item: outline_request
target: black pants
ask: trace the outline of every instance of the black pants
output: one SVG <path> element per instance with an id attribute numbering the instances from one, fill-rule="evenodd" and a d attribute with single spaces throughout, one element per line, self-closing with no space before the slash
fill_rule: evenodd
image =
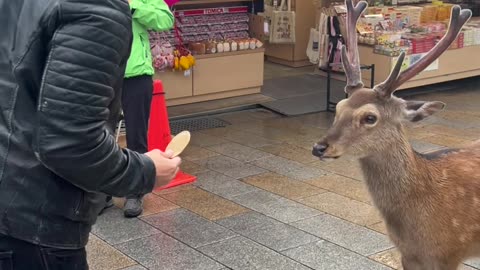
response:
<path id="1" fill-rule="evenodd" d="M 128 149 L 141 153 L 145 153 L 148 151 L 147 142 L 147 135 L 153 90 L 153 80 L 151 76 L 139 76 L 130 78 L 124 79 L 122 98 L 122 104 L 125 120 L 127 144 Z"/>
<path id="2" fill-rule="evenodd" d="M 86 257 L 86 252 L 85 248 L 74 250 L 68 250 L 42 247 L 9 237 L 0 234 L 0 270 L 89 270 Z"/>

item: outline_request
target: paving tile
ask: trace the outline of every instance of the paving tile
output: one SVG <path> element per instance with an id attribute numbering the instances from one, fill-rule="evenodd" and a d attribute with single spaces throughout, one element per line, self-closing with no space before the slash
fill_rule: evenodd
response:
<path id="1" fill-rule="evenodd" d="M 324 240 L 320 240 L 320 241 L 312 243 L 306 245 L 282 252 L 282 253 L 295 260 L 314 269 L 322 270 L 327 269 L 356 270 L 386 270 L 390 268 L 353 252 L 347 250 Z"/>
<path id="2" fill-rule="evenodd" d="M 460 121 L 468 123 L 480 123 L 480 117 L 467 111 L 455 111 L 448 110 L 444 111 L 440 112 L 442 113 L 436 114 L 446 120 L 455 121 Z"/>
<path id="3" fill-rule="evenodd" d="M 259 136 L 253 133 L 247 132 L 240 130 L 234 128 L 234 126 L 228 126 L 230 127 L 223 128 L 204 130 L 200 132 L 214 136 L 218 136 L 223 138 L 229 141 L 237 143 L 248 147 L 257 148 L 262 147 L 273 144 L 277 144 L 278 142 L 273 140 L 269 140 Z"/>
<path id="4" fill-rule="evenodd" d="M 304 166 L 304 167 L 290 171 L 287 172 L 282 175 L 284 175 L 292 179 L 301 181 L 305 181 L 317 178 L 328 174 L 329 172 L 326 171 L 319 168 L 307 166 Z"/>
<path id="5" fill-rule="evenodd" d="M 435 136 L 428 137 L 422 140 L 429 143 L 430 143 L 447 147 L 453 147 L 453 148 L 465 146 L 469 141 L 457 137 L 453 137 L 442 135 L 433 135 Z"/>
<path id="6" fill-rule="evenodd" d="M 361 169 L 359 161 L 355 157 L 345 156 L 338 159 L 332 160 L 326 160 L 324 161 L 320 160 L 312 163 L 312 165 L 327 171 L 341 175 L 347 177 L 358 180 L 362 180 L 364 179 L 362 170 Z"/>
<path id="7" fill-rule="evenodd" d="M 199 161 L 206 160 L 211 157 L 218 156 L 219 154 L 213 151 L 207 149 L 203 147 L 199 147 L 194 145 L 191 145 L 186 148 L 182 154 L 182 157 L 184 160 L 196 162 L 197 164 L 202 162 L 197 162 Z"/>
<path id="8" fill-rule="evenodd" d="M 241 195 L 247 193 L 257 190 L 257 188 L 222 174 L 212 171 L 209 171 L 197 174 L 197 180 L 194 185 L 200 188 L 222 197 L 229 199 L 235 196 Z"/>
<path id="9" fill-rule="evenodd" d="M 231 200 L 239 204 L 249 208 L 257 211 L 265 209 L 269 204 L 277 202 L 283 198 L 278 195 L 262 190 L 258 190 L 233 197 Z"/>
<path id="10" fill-rule="evenodd" d="M 466 261 L 465 264 L 471 267 L 473 267 L 477 269 L 480 269 L 480 258 L 474 258 L 476 259 L 471 259 Z"/>
<path id="11" fill-rule="evenodd" d="M 243 234 L 252 230 L 258 230 L 267 227 L 275 225 L 280 223 L 280 222 L 272 218 L 266 216 L 257 212 L 252 211 L 246 213 L 230 217 L 216 221 L 219 224 L 240 234 Z"/>
<path id="12" fill-rule="evenodd" d="M 250 147 L 255 148 L 259 148 L 265 146 L 274 144 L 278 143 L 277 141 L 269 139 L 256 135 L 252 133 L 244 132 L 239 132 L 241 131 L 233 133 L 228 134 L 225 138 L 230 141 L 234 142 Z"/>
<path id="13" fill-rule="evenodd" d="M 201 189 L 196 188 L 183 191 L 161 195 L 166 199 L 176 204 L 210 220 L 215 220 L 239 214 L 248 211 L 247 209 L 233 202 Z"/>
<path id="14" fill-rule="evenodd" d="M 376 261 L 392 268 L 400 270 L 403 269 L 401 262 L 401 256 L 397 249 L 392 249 L 370 256 L 370 258 Z M 466 264 L 462 265 L 457 269 L 460 270 L 474 270 L 477 269 L 468 265 L 471 262 L 467 261 Z M 471 265 L 475 266 L 475 263 Z"/>
<path id="15" fill-rule="evenodd" d="M 224 139 L 198 132 L 193 132 L 192 135 L 190 144 L 196 146 L 202 147 L 206 147 L 214 145 L 221 144 L 226 142 Z"/>
<path id="16" fill-rule="evenodd" d="M 304 167 L 301 163 L 294 161 L 289 160 L 281 157 L 275 156 L 271 157 L 268 157 L 256 160 L 257 161 L 252 162 L 252 164 L 265 169 L 279 174 L 283 174 L 287 173 L 291 171 L 298 170 L 302 169 Z"/>
<path id="17" fill-rule="evenodd" d="M 201 252 L 225 265 L 230 268 L 242 270 L 247 269 L 270 270 L 306 270 L 308 268 L 282 255 L 243 237 L 235 237 L 221 242 L 199 248 Z"/>
<path id="18" fill-rule="evenodd" d="M 475 270 L 479 268 L 475 268 L 465 264 L 464 264 L 460 266 L 458 270 Z"/>
<path id="19" fill-rule="evenodd" d="M 298 146 L 289 144 L 277 144 L 275 145 L 271 145 L 260 148 L 260 150 L 291 160 L 299 162 L 304 164 L 308 164 L 319 159 L 315 158 L 311 153 L 311 149 L 307 150 Z"/>
<path id="20" fill-rule="evenodd" d="M 190 246 L 195 248 L 213 243 L 236 236 L 232 231 L 228 230 L 221 226 L 194 214 L 184 209 L 179 209 L 150 216 L 144 218 L 144 221 L 182 242 Z"/>
<path id="21" fill-rule="evenodd" d="M 387 250 L 370 256 L 370 258 L 378 262 L 390 267 L 394 269 L 402 269 L 401 258 L 400 252 L 398 252 L 398 250 L 394 248 L 394 249 Z"/>
<path id="22" fill-rule="evenodd" d="M 418 152 L 423 153 L 429 152 L 445 148 L 445 146 L 443 146 L 422 141 L 411 140 L 410 143 L 414 150 Z"/>
<path id="23" fill-rule="evenodd" d="M 123 211 L 117 208 L 107 210 L 101 215 L 99 217 L 92 229 L 92 233 L 112 245 L 117 244 L 152 235 L 160 233 L 157 229 L 136 218 L 132 219 L 128 219 L 123 216 Z"/>
<path id="24" fill-rule="evenodd" d="M 304 181 L 309 184 L 338 194 L 352 199 L 371 204 L 371 199 L 367 189 L 365 183 L 350 178 L 335 174 L 330 174 L 315 179 Z"/>
<path id="25" fill-rule="evenodd" d="M 276 251 L 281 251 L 314 242 L 319 240 L 318 238 L 295 228 L 291 226 L 272 219 L 263 215 L 256 213 L 249 213 L 242 215 L 233 217 L 217 222 L 223 225 L 239 234 Z"/>
<path id="26" fill-rule="evenodd" d="M 147 194 L 143 199 L 144 203 L 143 204 L 143 212 L 141 216 L 145 216 L 179 208 L 180 207 L 154 194 Z M 117 207 L 122 209 L 124 207 L 125 199 L 126 198 L 114 198 L 114 202 Z"/>
<path id="27" fill-rule="evenodd" d="M 321 114 L 314 114 L 304 115 L 296 117 L 295 118 L 300 121 L 306 125 L 314 126 L 315 127 L 327 129 L 328 128 L 332 125 L 334 118 L 334 114 L 328 113 L 323 113 Z M 319 139 L 320 137 L 324 134 L 319 134 Z"/>
<path id="28" fill-rule="evenodd" d="M 235 159 L 244 162 L 250 162 L 262 158 L 272 156 L 269 153 L 235 143 L 231 142 L 208 147 L 208 149 L 221 154 Z"/>
<path id="29" fill-rule="evenodd" d="M 421 140 L 423 139 L 435 135 L 430 132 L 427 132 L 419 128 L 411 127 L 407 127 L 406 130 L 407 138 L 411 140 Z"/>
<path id="30" fill-rule="evenodd" d="M 285 223 L 289 223 L 311 217 L 321 214 L 321 212 L 298 203 L 285 199 L 281 199 L 280 201 L 271 203 L 267 206 L 268 211 L 262 213 L 266 215 Z"/>
<path id="31" fill-rule="evenodd" d="M 298 201 L 308 206 L 341 218 L 360 225 L 363 226 L 377 223 L 382 220 L 378 212 L 373 206 L 333 193 L 329 192 L 317 195 L 301 199 Z"/>
<path id="32" fill-rule="evenodd" d="M 284 176 L 278 174 L 272 173 L 266 173 L 242 179 L 243 181 L 249 184 L 268 191 L 293 200 L 318 194 L 326 192 L 325 190 L 321 189 L 305 183 L 290 179 Z"/>
<path id="33" fill-rule="evenodd" d="M 135 266 L 131 266 L 126 268 L 120 269 L 123 270 L 146 270 L 148 269 L 140 265 L 133 265 Z M 95 268 L 90 268 L 93 270 L 95 270 Z"/>
<path id="34" fill-rule="evenodd" d="M 367 225 L 368 228 L 383 234 L 388 235 L 388 232 L 385 224 L 383 221 L 375 224 Z"/>
<path id="35" fill-rule="evenodd" d="M 380 252 L 393 247 L 393 244 L 389 241 L 388 237 L 384 235 L 366 228 L 326 214 L 296 222 L 290 224 L 300 229 L 345 248 L 366 256 Z"/>
<path id="36" fill-rule="evenodd" d="M 203 172 L 207 170 L 205 167 L 201 166 L 200 165 L 188 160 L 183 159 L 182 161 L 181 168 L 182 171 L 189 174 L 195 175 L 199 173 Z"/>
<path id="37" fill-rule="evenodd" d="M 238 196 L 232 198 L 232 200 L 239 204 L 273 218 L 285 223 L 288 223 L 315 216 L 321 214 L 321 212 L 298 203 L 273 194 L 265 191 L 257 191 Z"/>
<path id="38" fill-rule="evenodd" d="M 269 126 L 264 123 L 260 125 L 258 124 L 252 123 L 241 123 L 232 127 L 238 130 L 249 132 L 264 138 L 268 140 L 275 141 L 278 143 L 285 142 L 289 140 L 293 137 L 298 136 L 298 133 L 291 130 L 283 130 Z"/>
<path id="39" fill-rule="evenodd" d="M 88 262 L 90 269 L 101 270 L 109 270 L 122 269 L 136 264 L 137 263 L 123 254 L 100 239 L 93 235 L 90 235 L 89 242 L 86 248 L 87 252 L 87 256 Z"/>
<path id="40" fill-rule="evenodd" d="M 224 174 L 231 177 L 238 179 L 258 174 L 266 172 L 266 170 L 249 164 L 246 164 L 242 162 L 229 157 L 223 156 L 219 156 L 217 157 L 213 157 L 202 161 L 203 165 L 210 170 L 216 171 Z"/>
<path id="41" fill-rule="evenodd" d="M 429 125 L 421 127 L 424 131 L 429 132 L 434 134 L 438 134 L 456 137 L 464 137 L 464 138 L 472 136 L 476 136 L 479 134 L 474 131 L 475 130 L 454 128 L 443 125 Z"/>
<path id="42" fill-rule="evenodd" d="M 222 265 L 195 250 L 165 234 L 161 233 L 151 237 L 143 238 L 131 241 L 115 246 L 118 249 L 130 257 L 151 270 L 214 270 L 223 269 Z"/>

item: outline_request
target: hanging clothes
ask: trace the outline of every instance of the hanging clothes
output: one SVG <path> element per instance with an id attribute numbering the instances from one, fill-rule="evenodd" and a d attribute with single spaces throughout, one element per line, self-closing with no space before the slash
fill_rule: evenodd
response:
<path id="1" fill-rule="evenodd" d="M 337 71 L 341 71 L 341 49 L 345 42 L 340 30 L 340 23 L 337 16 L 328 16 L 327 26 L 329 39 L 328 54 L 328 63 L 332 64 L 332 70 Z"/>

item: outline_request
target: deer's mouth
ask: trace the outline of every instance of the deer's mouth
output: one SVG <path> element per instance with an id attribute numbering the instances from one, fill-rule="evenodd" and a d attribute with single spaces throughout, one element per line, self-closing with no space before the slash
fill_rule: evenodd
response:
<path id="1" fill-rule="evenodd" d="M 321 160 L 328 159 L 337 159 L 341 156 L 331 152 L 336 152 L 334 148 L 335 147 L 331 147 L 326 143 L 317 143 L 319 144 L 315 144 L 312 150 L 312 155 L 316 156 L 317 157 Z"/>

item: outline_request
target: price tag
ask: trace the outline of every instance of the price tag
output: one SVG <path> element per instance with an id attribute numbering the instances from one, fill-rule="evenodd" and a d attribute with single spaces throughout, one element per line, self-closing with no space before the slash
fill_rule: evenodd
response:
<path id="1" fill-rule="evenodd" d="M 184 71 L 184 75 L 185 77 L 189 77 L 191 74 L 191 69 L 186 70 Z"/>

